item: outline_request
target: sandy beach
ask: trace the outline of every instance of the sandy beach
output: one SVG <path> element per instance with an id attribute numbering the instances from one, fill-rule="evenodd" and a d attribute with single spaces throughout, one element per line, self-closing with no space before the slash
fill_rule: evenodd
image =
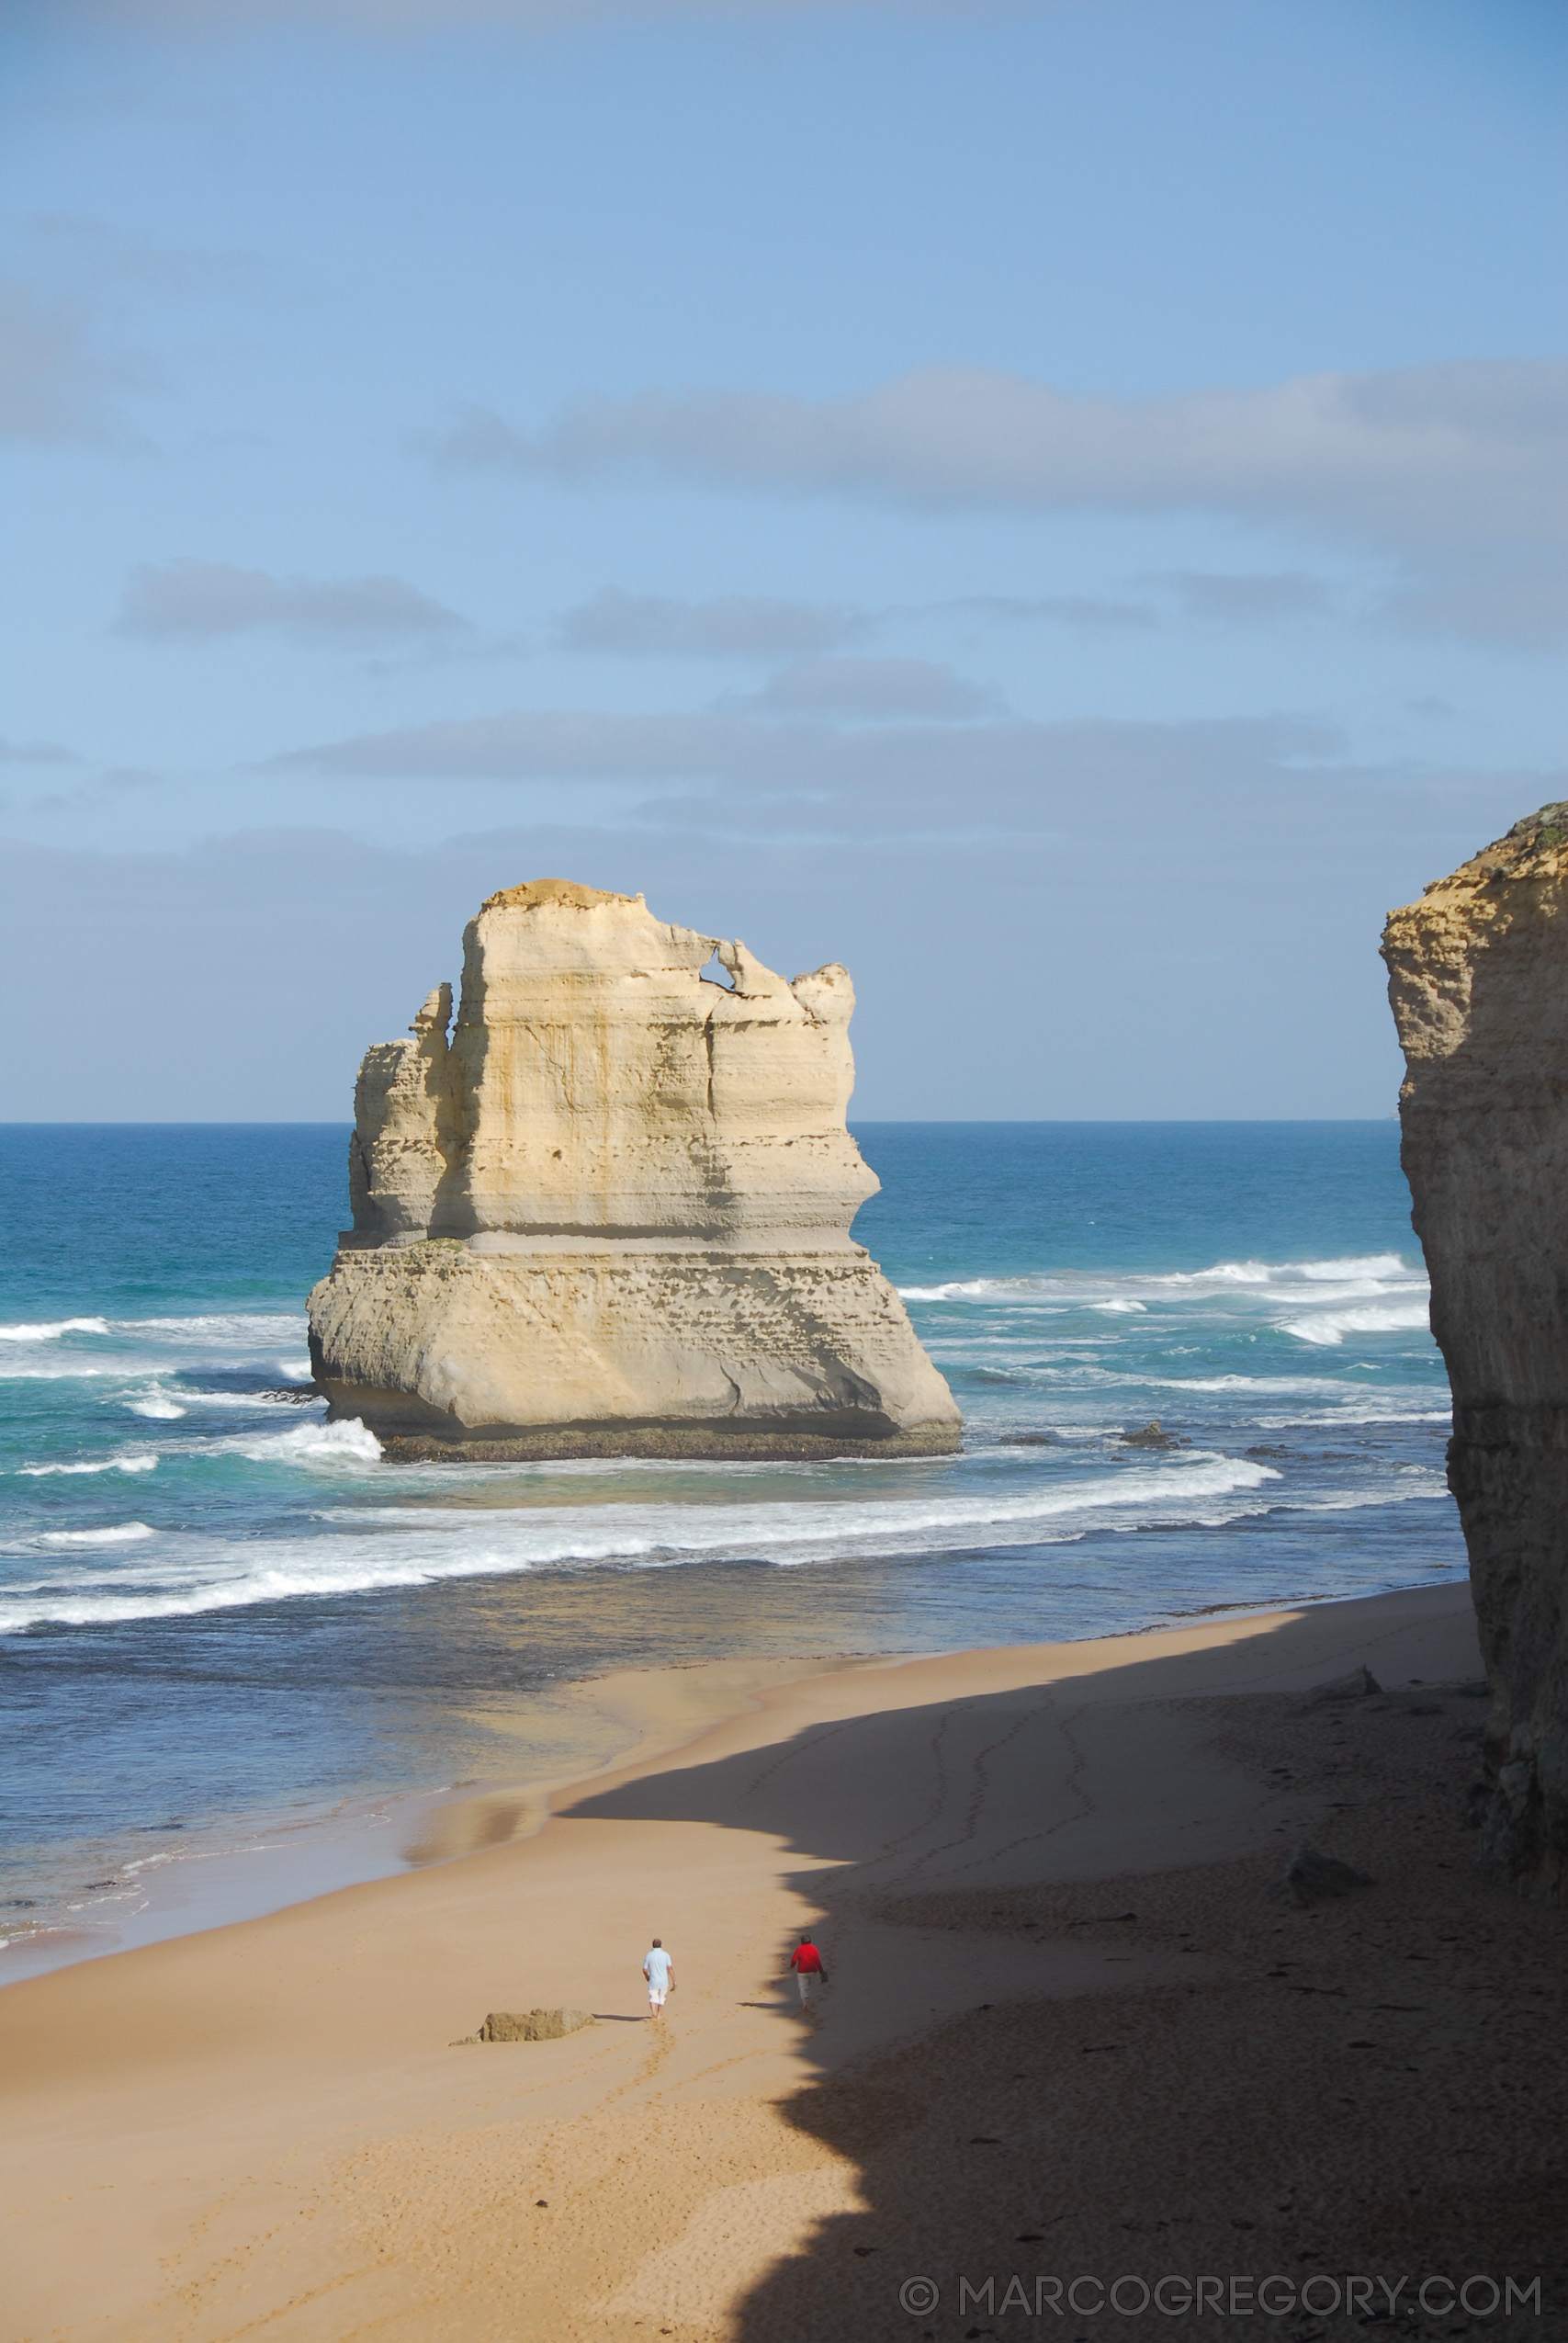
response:
<path id="1" fill-rule="evenodd" d="M 1126 2320 L 1035 2307 L 1036 2280 L 1319 2272 L 1536 2278 L 1561 2303 L 1564 2182 L 1551 2141 L 1564 2099 L 1560 2015 L 1564 1918 L 1477 1885 L 1461 1811 L 1483 1705 L 1468 1590 L 1453 1585 L 1262 1616 L 1216 1615 L 1175 1632 L 869 1664 L 738 1662 L 629 1675 L 584 1689 L 642 1735 L 628 1762 L 538 1798 L 530 1835 L 505 1839 L 492 1807 L 448 1808 L 452 1859 L 252 1920 L 17 1983 L 2 1992 L 4 2343 L 192 2343 L 674 2337 L 691 2342 L 1120 2331 Z M 1306 1911 L 1263 1901 L 1261 1889 L 1301 1841 L 1368 1873 L 1376 1884 Z M 600 2022 L 560 2042 L 465 2043 L 490 2010 L 584 2006 Z M 783 1969 L 795 1931 L 811 1926 L 831 1973 L 819 2009 L 803 2020 Z M 678 1983 L 663 2027 L 649 2026 L 638 1964 L 655 1933 L 673 1951 Z M 1269 2327 L 1290 2337 L 1339 2331 L 1326 2287 Z M 1303 1694 L 1366 1664 L 1384 1696 L 1318 1703 Z M 1159 2334 L 1219 2332 L 1211 2304 L 1142 2321 Z M 1433 2337 L 1471 2331 L 1464 2308 L 1391 2329 Z"/>

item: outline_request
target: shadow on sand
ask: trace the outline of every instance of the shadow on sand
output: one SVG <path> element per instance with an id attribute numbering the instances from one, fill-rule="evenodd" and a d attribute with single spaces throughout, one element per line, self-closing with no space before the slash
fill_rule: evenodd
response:
<path id="1" fill-rule="evenodd" d="M 1472 1761 L 1457 1675 L 1382 1699 L 1313 1703 L 1302 1691 L 1365 1658 L 1390 1678 L 1393 1639 L 1326 1647 L 1322 1618 L 1308 1613 L 1205 1654 L 1168 1655 L 1048 1683 L 818 1724 L 776 1745 L 654 1774 L 580 1800 L 575 1816 L 702 1822 L 774 1834 L 803 1861 L 792 1876 L 835 1978 L 819 2025 L 802 2027 L 800 2055 L 814 2077 L 780 2110 L 801 2148 L 855 2175 L 863 2209 L 796 2223 L 724 2331 L 738 2343 L 1156 2335 L 1163 2339 L 1262 2331 L 1292 2342 L 1378 2331 L 1427 2339 L 1492 2330 L 1490 2286 L 1541 2284 L 1542 2313 L 1567 2305 L 1568 2172 L 1558 2151 L 1568 2106 L 1562 1913 L 1521 1906 L 1475 1878 L 1461 1811 Z M 1299 1836 L 1371 1874 L 1377 1885 L 1313 1910 L 1283 1909 L 1260 1893 Z"/>

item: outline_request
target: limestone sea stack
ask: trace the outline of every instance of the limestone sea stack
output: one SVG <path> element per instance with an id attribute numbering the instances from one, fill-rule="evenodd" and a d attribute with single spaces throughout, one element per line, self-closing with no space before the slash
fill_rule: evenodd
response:
<path id="1" fill-rule="evenodd" d="M 855 997 L 847 970 L 833 964 L 787 983 L 734 943 L 661 922 L 635 898 L 546 878 L 491 896 L 466 932 L 460 1009 L 452 1026 L 450 987 L 431 992 L 406 1039 L 372 1047 L 359 1070 L 349 1172 L 355 1225 L 309 1301 L 313 1372 L 335 1415 L 358 1417 L 398 1455 L 483 1460 L 589 1455 L 740 1457 L 942 1454 L 958 1446 L 961 1418 L 890 1285 L 848 1230 L 857 1208 L 879 1185 L 844 1125 L 854 1073 L 847 1032 Z"/>
<path id="2" fill-rule="evenodd" d="M 1491 1690 L 1482 1848 L 1483 1865 L 1532 1893 L 1568 1901 L 1568 803 L 1545 807 L 1389 919 L 1383 943 L 1393 1011 L 1408 1069 L 1401 1094 L 1402 1154 L 1431 1279 L 1433 1329 L 1448 1365 L 1455 1408 L 1449 1477 L 1462 1521 Z"/>

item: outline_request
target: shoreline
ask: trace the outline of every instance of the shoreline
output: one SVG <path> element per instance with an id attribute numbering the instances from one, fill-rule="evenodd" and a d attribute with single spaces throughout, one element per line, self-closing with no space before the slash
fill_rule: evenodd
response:
<path id="1" fill-rule="evenodd" d="M 960 1660 L 969 1649 L 1057 1651 L 1185 1631 L 1211 1619 L 1242 1623 L 1383 1597 L 1308 1597 L 1289 1603 L 1215 1602 L 1162 1619 L 1158 1624 L 1033 1644 L 886 1653 L 863 1652 L 728 1658 L 615 1669 L 570 1680 L 521 1705 L 505 1730 L 521 1741 L 547 1720 L 558 1731 L 563 1709 L 601 1749 L 588 1762 L 425 1788 L 360 1788 L 308 1810 L 262 1808 L 196 1827 L 190 1844 L 173 1850 L 143 1848 L 141 1833 L 85 1846 L 80 1870 L 102 1867 L 124 1875 L 55 1894 L 118 1892 L 112 1903 L 71 1906 L 72 1919 L 0 1929 L 0 1989 L 62 1969 L 274 1915 L 347 1888 L 392 1880 L 536 1834 L 553 1805 L 609 1772 L 650 1764 L 714 1726 L 748 1713 L 756 1692 L 848 1670 L 889 1669 L 922 1660 Z M 1431 1580 L 1432 1592 L 1453 1582 Z"/>
<path id="2" fill-rule="evenodd" d="M 22 1925 L 0 1944 L 0 1989 L 60 1970 L 267 1917 L 353 1887 L 389 1880 L 535 1835 L 548 1816 L 551 1800 L 627 1764 L 647 1764 L 747 1707 L 754 1689 L 842 1669 L 883 1665 L 880 1654 L 826 1654 L 778 1658 L 745 1658 L 609 1670 L 562 1684 L 547 1705 L 558 1720 L 561 1706 L 580 1712 L 585 1731 L 609 1742 L 597 1761 L 557 1771 L 421 1789 L 363 1790 L 309 1812 L 265 1810 L 199 1827 L 189 1848 L 149 1854 L 128 1834 L 118 1870 L 129 1876 L 100 1884 L 145 1899 L 130 1912 L 116 1905 L 75 1907 L 105 1919 Z M 536 1702 L 520 1709 L 513 1727 L 521 1739 L 547 1704 Z M 660 1699 L 665 1677 L 685 1692 L 684 1700 Z"/>
<path id="3" fill-rule="evenodd" d="M 1407 1685 L 1460 1686 L 1478 1667 L 1468 1590 L 1450 1584 L 1106 1639 L 854 1663 L 720 1691 L 705 1668 L 626 1672 L 642 1753 L 554 1791 L 535 1833 L 243 1922 L 22 1980 L 0 1998 L 7 2307 L 0 2343 L 116 2343 L 178 2330 L 218 2343 L 266 2324 L 282 2343 L 550 2337 L 632 2342 L 651 2325 L 694 2343 L 770 2333 L 744 2304 L 812 2272 L 817 2241 L 862 2218 L 890 2101 L 876 2077 L 890 2061 L 940 2057 L 954 2029 L 1045 2024 L 1048 2013 L 1218 1990 L 1225 1955 L 1117 1931 L 1132 1879 L 1138 1909 L 1235 1874 L 1258 1880 L 1308 1830 L 1354 1852 L 1355 1818 L 1242 1756 L 1230 1723 L 1267 1715 L 1331 1739 L 1346 1720 L 1301 1694 L 1368 1662 L 1398 1696 L 1358 1706 L 1357 1730 L 1453 1736 Z M 490 2009 L 588 2006 L 600 2022 L 558 2043 L 457 2048 Z M 802 2020 L 779 1975 L 790 1933 L 814 1923 L 833 1976 L 822 2010 Z M 889 2302 L 854 2308 L 882 2270 L 871 2260 L 832 2319 L 792 2312 L 777 2332 L 912 2333 Z M 652 1933 L 673 1945 L 679 1986 L 663 2027 L 646 2026 L 636 1964 Z M 803 2119 L 825 2091 L 851 2113 L 826 2142 Z M 688 1727 L 694 1693 L 725 1710 Z M 1008 1923 L 1032 1897 L 1048 1917 Z"/>

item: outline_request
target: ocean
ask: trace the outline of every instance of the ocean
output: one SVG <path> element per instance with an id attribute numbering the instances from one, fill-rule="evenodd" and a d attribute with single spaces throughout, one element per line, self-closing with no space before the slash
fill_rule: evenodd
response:
<path id="1" fill-rule="evenodd" d="M 885 1654 L 1111 1634 L 1207 1613 L 1383 1591 L 1464 1572 L 1464 1549 L 1441 1469 L 1450 1408 L 1392 1123 L 861 1125 L 856 1137 L 884 1183 L 854 1229 L 898 1288 L 967 1419 L 964 1454 L 951 1459 L 784 1465 L 622 1463 L 389 1467 L 362 1425 L 329 1424 L 308 1386 L 303 1301 L 347 1215 L 343 1126 L 0 1126 L 0 1977 L 247 1910 L 408 1861 L 407 1800 L 570 1772 L 612 1755 L 614 1733 L 563 1691 L 606 1670 L 749 1655 Z M 315 1869 L 260 1859 L 314 1848 Z M 1153 1421 L 1168 1446 L 1125 1443 Z"/>

